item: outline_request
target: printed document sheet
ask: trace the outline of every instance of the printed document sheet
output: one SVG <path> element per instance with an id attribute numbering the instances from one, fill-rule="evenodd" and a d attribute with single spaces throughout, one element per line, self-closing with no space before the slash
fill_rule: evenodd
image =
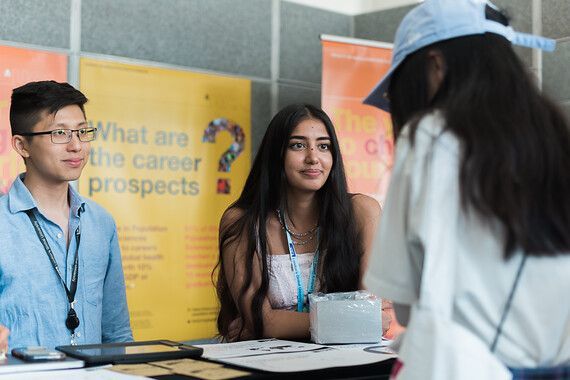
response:
<path id="1" fill-rule="evenodd" d="M 205 345 L 200 345 L 204 350 L 203 357 L 212 360 L 234 365 L 258 370 L 274 372 L 295 372 L 315 370 L 328 368 L 364 365 L 378 362 L 397 357 L 383 344 L 358 345 L 342 346 L 327 346 L 315 344 L 273 339 L 263 339 L 242 342 Z"/>

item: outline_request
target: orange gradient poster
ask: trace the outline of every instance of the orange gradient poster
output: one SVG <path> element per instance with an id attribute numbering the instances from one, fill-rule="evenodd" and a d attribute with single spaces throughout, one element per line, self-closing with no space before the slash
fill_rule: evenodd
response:
<path id="1" fill-rule="evenodd" d="M 15 177 L 25 170 L 23 160 L 11 147 L 11 132 L 9 118 L 10 101 L 12 90 L 28 82 L 48 79 L 63 82 L 67 80 L 67 55 L 6 46 L 0 46 L 0 194 L 7 193 Z"/>
<path id="2" fill-rule="evenodd" d="M 391 57 L 391 45 L 364 40 L 348 39 L 331 36 L 323 36 L 322 107 L 332 119 L 340 142 L 350 192 L 362 193 L 372 196 L 382 204 L 386 194 L 393 157 L 393 141 L 390 115 L 376 108 L 362 103 L 363 99 L 372 89 L 377 82 L 389 69 Z"/>
<path id="3" fill-rule="evenodd" d="M 218 259 L 218 225 L 222 213 L 240 193 L 250 167 L 250 108 L 251 80 L 92 59 L 82 58 L 80 65 L 80 87 L 89 99 L 86 108 L 88 122 L 99 130 L 97 138 L 91 145 L 91 156 L 79 181 L 79 191 L 85 196 L 92 198 L 108 210 L 116 220 L 123 265 L 132 328 L 136 340 L 168 339 L 177 340 L 209 338 L 217 333 L 215 321 L 218 313 L 218 304 L 211 278 L 212 271 Z"/>

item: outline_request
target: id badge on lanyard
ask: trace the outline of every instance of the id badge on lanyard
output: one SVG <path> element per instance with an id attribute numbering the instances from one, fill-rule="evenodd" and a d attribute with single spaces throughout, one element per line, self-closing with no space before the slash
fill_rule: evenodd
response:
<path id="1" fill-rule="evenodd" d="M 76 337 L 79 335 L 74 332 L 80 324 L 80 321 L 74 308 L 76 302 L 75 297 L 78 283 L 79 269 L 79 247 L 81 234 L 79 225 L 75 231 L 76 245 L 75 256 L 73 265 L 70 288 L 69 289 L 64 278 L 61 273 L 58 265 L 52 250 L 48 243 L 44 233 L 39 223 L 32 210 L 27 210 L 26 212 L 35 230 L 38 237 L 44 248 L 52 266 L 59 278 L 62 284 L 69 302 L 69 307 L 65 324 L 71 334 L 71 344 L 76 345 Z"/>

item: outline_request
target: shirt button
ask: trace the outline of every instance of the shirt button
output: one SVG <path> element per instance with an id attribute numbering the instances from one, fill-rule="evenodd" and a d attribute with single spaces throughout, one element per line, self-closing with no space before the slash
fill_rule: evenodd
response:
<path id="1" fill-rule="evenodd" d="M 57 238 L 61 238 L 62 236 L 61 232 L 60 234 L 59 232 L 57 235 Z"/>
<path id="2" fill-rule="evenodd" d="M 81 333 L 79 332 L 77 332 L 76 335 L 77 337 L 81 337 Z"/>

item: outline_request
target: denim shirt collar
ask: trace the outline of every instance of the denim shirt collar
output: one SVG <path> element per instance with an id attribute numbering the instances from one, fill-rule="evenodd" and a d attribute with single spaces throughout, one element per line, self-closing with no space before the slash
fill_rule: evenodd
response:
<path id="1" fill-rule="evenodd" d="M 37 204 L 29 190 L 24 184 L 23 181 L 25 177 L 25 172 L 16 177 L 8 194 L 9 200 L 9 209 L 12 214 L 37 208 Z M 85 205 L 85 201 L 72 186 L 68 186 L 69 190 L 70 203 L 70 207 L 72 215 L 79 217 L 79 213 L 84 211 Z"/>

